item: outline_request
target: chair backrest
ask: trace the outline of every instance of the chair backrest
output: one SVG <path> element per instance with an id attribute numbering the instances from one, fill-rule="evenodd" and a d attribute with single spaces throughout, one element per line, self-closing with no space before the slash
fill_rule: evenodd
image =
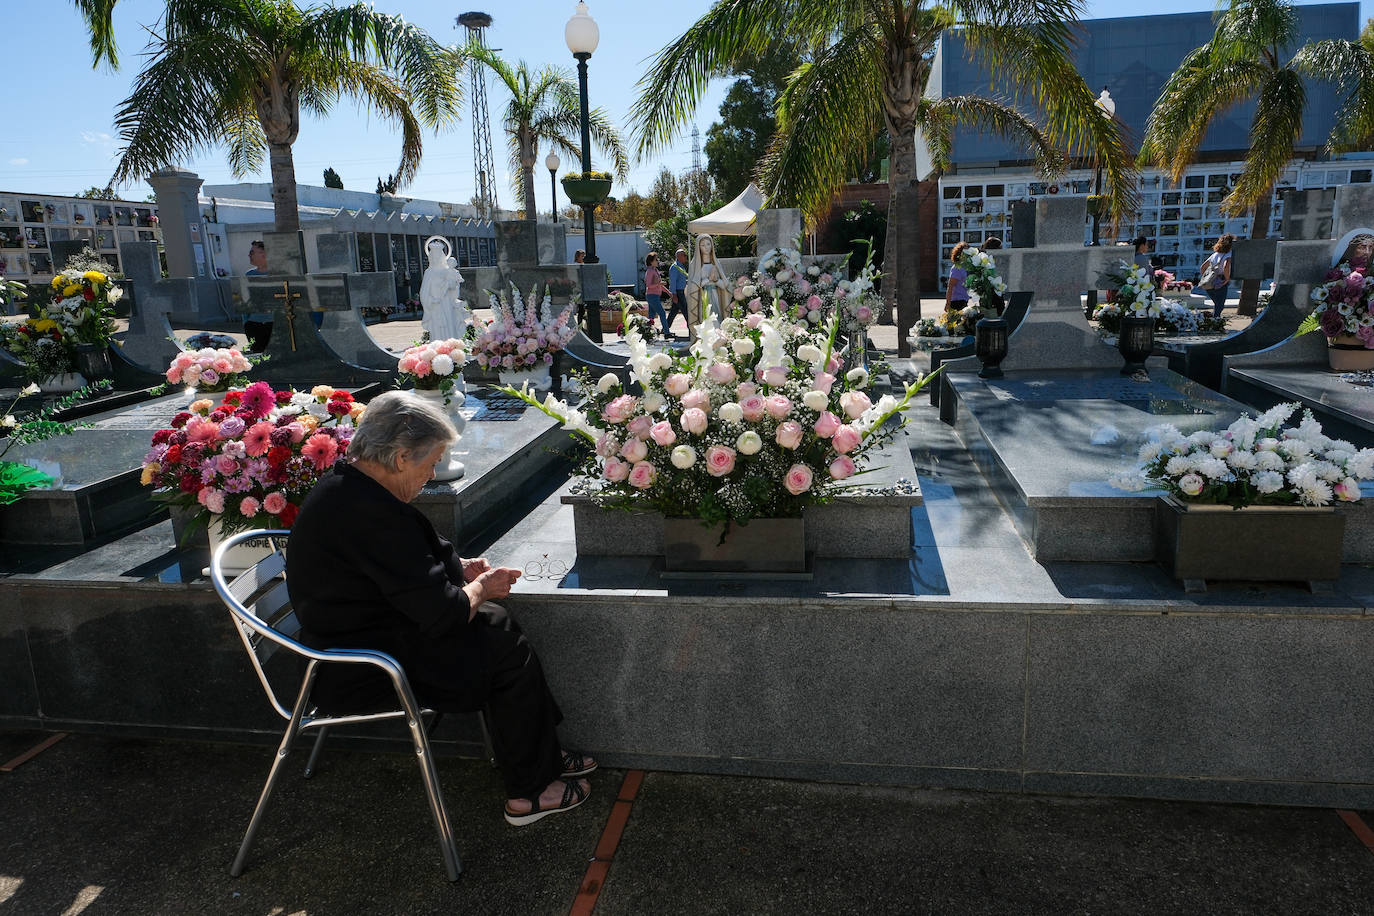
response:
<path id="1" fill-rule="evenodd" d="M 290 532 L 283 530 L 252 530 L 235 535 L 222 544 L 212 557 L 210 570 L 212 581 L 220 597 L 230 611 L 236 628 L 270 702 L 283 718 L 291 719 L 290 705 L 282 703 L 263 666 L 272 655 L 283 648 L 306 659 L 317 654 L 297 641 L 300 625 L 290 603 L 285 576 L 285 546 L 276 546 L 276 538 L 286 538 Z M 276 547 L 272 553 L 231 579 L 223 568 L 223 558 L 230 549 L 245 540 L 265 538 Z"/>

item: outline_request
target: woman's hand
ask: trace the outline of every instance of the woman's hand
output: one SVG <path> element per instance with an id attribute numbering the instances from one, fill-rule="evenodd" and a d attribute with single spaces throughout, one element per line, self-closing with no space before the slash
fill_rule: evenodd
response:
<path id="1" fill-rule="evenodd" d="M 464 559 L 461 560 L 463 578 L 465 583 L 469 583 L 491 568 L 487 560 L 483 556 L 478 558 Z"/>
<path id="2" fill-rule="evenodd" d="M 487 568 L 463 588 L 468 597 L 471 611 L 469 620 L 484 601 L 502 598 L 509 595 L 513 584 L 522 574 L 519 569 L 505 567 Z"/>

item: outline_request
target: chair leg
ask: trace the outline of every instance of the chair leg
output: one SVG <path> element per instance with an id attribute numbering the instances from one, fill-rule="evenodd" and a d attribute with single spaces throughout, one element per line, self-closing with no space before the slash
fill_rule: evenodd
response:
<path id="1" fill-rule="evenodd" d="M 423 721 L 409 720 L 408 725 L 419 764 L 429 806 L 434 819 L 446 872 L 450 881 L 457 881 L 463 871 L 457 851 L 454 837 L 442 796 Z"/>
<path id="2" fill-rule="evenodd" d="M 315 742 L 303 775 L 305 779 L 309 779 L 314 775 L 316 764 L 324 745 L 328 731 L 328 726 L 320 728 Z"/>
<path id="3" fill-rule="evenodd" d="M 497 761 L 491 736 L 487 721 L 485 710 L 479 710 L 477 714 L 484 748 L 489 763 L 493 766 L 497 766 Z"/>
<path id="4" fill-rule="evenodd" d="M 296 739 L 316 674 L 316 662 L 312 660 L 309 664 L 290 721 L 280 744 L 241 845 L 230 870 L 231 876 L 238 877 L 242 874 L 246 860 L 281 771 L 282 766 Z"/>

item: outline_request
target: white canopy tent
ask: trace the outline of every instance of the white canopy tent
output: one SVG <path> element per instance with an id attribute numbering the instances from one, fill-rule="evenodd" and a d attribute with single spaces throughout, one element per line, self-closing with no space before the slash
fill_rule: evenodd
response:
<path id="1" fill-rule="evenodd" d="M 689 222 L 688 229 L 694 235 L 706 234 L 739 236 L 754 235 L 756 231 L 754 223 L 758 211 L 763 208 L 764 198 L 761 191 L 751 182 L 735 199 L 718 210 Z"/>

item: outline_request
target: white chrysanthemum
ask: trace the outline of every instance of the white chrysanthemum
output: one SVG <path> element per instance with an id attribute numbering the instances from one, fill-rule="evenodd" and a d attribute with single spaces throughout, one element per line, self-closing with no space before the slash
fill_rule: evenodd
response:
<path id="1" fill-rule="evenodd" d="M 1306 442 L 1300 439 L 1285 439 L 1279 445 L 1278 450 L 1287 457 L 1292 460 L 1299 460 L 1304 458 L 1311 454 L 1312 450 L 1311 446 Z"/>
<path id="2" fill-rule="evenodd" d="M 1231 477 L 1230 470 L 1225 461 L 1211 456 L 1206 456 L 1198 460 L 1196 470 L 1208 478 L 1215 480 Z"/>
<path id="3" fill-rule="evenodd" d="M 440 354 L 432 361 L 432 368 L 435 374 L 442 376 L 448 376 L 452 374 L 455 368 L 454 362 L 450 356 L 446 354 Z"/>
<path id="4" fill-rule="evenodd" d="M 827 406 L 829 402 L 829 398 L 826 393 L 818 390 L 810 390 L 803 397 L 803 402 L 806 407 L 817 412 L 824 410 Z"/>
<path id="5" fill-rule="evenodd" d="M 1342 468 L 1331 462 L 1327 461 L 1316 461 L 1312 463 L 1314 474 L 1321 479 L 1329 483 L 1334 483 L 1340 480 L 1344 476 Z"/>
<path id="6" fill-rule="evenodd" d="M 672 363 L 672 359 L 667 353 L 659 352 L 649 358 L 648 365 L 650 371 L 662 371 L 671 367 Z"/>
<path id="7" fill-rule="evenodd" d="M 697 457 L 695 449 L 687 445 L 679 445 L 673 449 L 670 455 L 670 462 L 678 469 L 687 469 L 691 467 L 695 464 Z"/>
<path id="8" fill-rule="evenodd" d="M 738 356 L 747 356 L 753 353 L 756 347 L 752 339 L 748 338 L 737 338 L 731 344 L 732 349 Z"/>
<path id="9" fill-rule="evenodd" d="M 1232 468 L 1238 470 L 1254 470 L 1257 466 L 1258 460 L 1253 452 L 1241 450 L 1237 450 L 1228 455 L 1226 459 L 1227 464 Z"/>
<path id="10" fill-rule="evenodd" d="M 1165 469 L 1166 474 L 1172 477 L 1178 477 L 1190 472 L 1193 468 L 1193 464 L 1190 458 L 1186 456 L 1179 455 L 1170 458 L 1166 464 Z"/>
<path id="11" fill-rule="evenodd" d="M 651 390 L 645 394 L 641 402 L 643 407 L 646 412 L 651 414 L 656 413 L 664 407 L 666 402 L 664 395 L 660 392 Z"/>
<path id="12" fill-rule="evenodd" d="M 1273 472 L 1281 472 L 1285 470 L 1286 464 L 1283 459 L 1277 452 L 1271 451 L 1258 451 L 1255 453 L 1255 467 L 1259 470 Z"/>
<path id="13" fill-rule="evenodd" d="M 824 353 L 820 348 L 812 344 L 806 344 L 798 348 L 796 357 L 813 365 L 817 365 L 824 360 Z"/>
<path id="14" fill-rule="evenodd" d="M 846 379 L 852 388 L 860 389 L 866 387 L 869 382 L 869 374 L 867 370 L 861 367 L 857 367 L 846 372 Z"/>
<path id="15" fill-rule="evenodd" d="M 605 373 L 598 381 L 596 387 L 598 392 L 602 394 L 606 394 L 619 385 L 619 379 L 615 373 Z"/>
<path id="16" fill-rule="evenodd" d="M 1357 479 L 1367 479 L 1374 478 L 1374 449 L 1363 449 L 1346 463 L 1346 470 L 1349 475 Z"/>
<path id="17" fill-rule="evenodd" d="M 1329 505 L 1333 497 L 1333 491 L 1331 485 L 1324 481 L 1316 478 L 1308 478 L 1298 488 L 1299 502 L 1304 505 L 1317 506 Z"/>
<path id="18" fill-rule="evenodd" d="M 1210 430 L 1198 430 L 1186 437 L 1186 441 L 1193 446 L 1199 446 L 1205 449 L 1209 449 L 1215 434 Z"/>
<path id="19" fill-rule="evenodd" d="M 1137 455 L 1138 460 L 1142 463 L 1147 463 L 1152 462 L 1158 458 L 1162 447 L 1160 442 L 1155 441 L 1142 444 L 1139 449 Z"/>
<path id="20" fill-rule="evenodd" d="M 735 402 L 727 402 L 718 408 L 717 413 L 718 417 L 723 421 L 728 422 L 739 422 L 743 419 L 742 406 Z"/>
<path id="21" fill-rule="evenodd" d="M 1253 475 L 1252 482 L 1259 493 L 1267 495 L 1277 492 L 1283 488 L 1284 480 L 1279 473 L 1269 470 L 1264 470 Z"/>
<path id="22" fill-rule="evenodd" d="M 762 440 L 758 433 L 751 430 L 747 430 L 737 438 L 735 445 L 738 451 L 742 454 L 747 456 L 756 454 L 762 447 Z"/>
<path id="23" fill-rule="evenodd" d="M 1261 429 L 1268 430 L 1277 428 L 1299 409 L 1300 405 L 1294 401 L 1277 405 L 1259 416 L 1256 422 Z"/>
<path id="24" fill-rule="evenodd" d="M 1289 483 L 1296 487 L 1300 487 L 1309 482 L 1318 480 L 1313 463 L 1309 462 L 1304 462 L 1294 466 L 1288 470 L 1286 477 Z"/>

